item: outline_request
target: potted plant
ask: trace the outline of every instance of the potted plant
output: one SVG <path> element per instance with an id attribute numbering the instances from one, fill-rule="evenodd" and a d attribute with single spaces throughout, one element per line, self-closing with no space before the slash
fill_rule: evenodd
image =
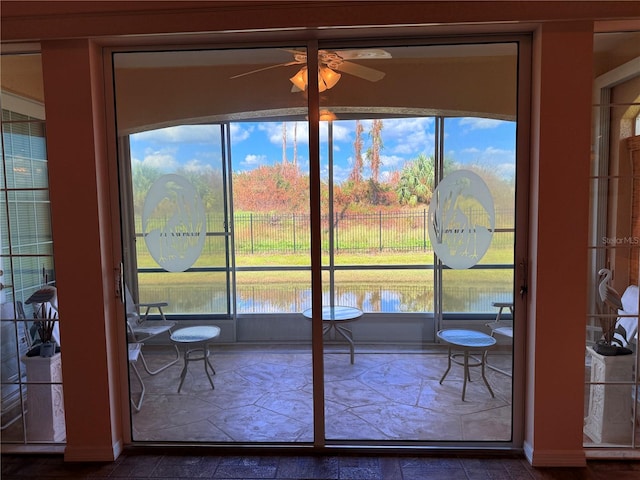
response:
<path id="1" fill-rule="evenodd" d="M 61 442 L 65 440 L 66 434 L 62 380 L 62 371 L 60 349 L 54 339 L 54 327 L 58 320 L 57 303 L 57 288 L 52 286 L 44 286 L 32 294 L 24 303 L 34 305 L 32 334 L 36 333 L 39 338 L 23 359 L 26 367 L 27 383 L 27 438 L 31 441 Z"/>
<path id="2" fill-rule="evenodd" d="M 33 293 L 25 302 L 27 304 L 34 304 L 34 326 L 39 338 L 39 343 L 36 343 L 26 355 L 30 357 L 32 356 L 51 357 L 59 350 L 54 340 L 53 335 L 55 325 L 58 320 L 58 312 L 52 304 L 57 292 L 55 287 L 51 286 L 45 286 Z"/>

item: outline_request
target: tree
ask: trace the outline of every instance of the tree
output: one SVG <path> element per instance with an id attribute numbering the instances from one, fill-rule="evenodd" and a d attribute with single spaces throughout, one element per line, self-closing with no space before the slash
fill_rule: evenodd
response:
<path id="1" fill-rule="evenodd" d="M 221 211 L 224 200 L 224 196 L 223 179 L 221 170 L 208 169 L 198 170 L 190 170 L 182 168 L 175 172 L 186 178 L 193 185 L 201 199 L 204 207 L 207 212 L 213 211 L 217 212 Z"/>
<path id="2" fill-rule="evenodd" d="M 147 165 L 139 162 L 132 163 L 132 179 L 134 198 L 134 208 L 136 212 L 142 212 L 145 199 L 153 183 L 162 176 L 162 171 L 158 168 Z"/>
<path id="3" fill-rule="evenodd" d="M 234 193 L 233 197 L 235 210 L 243 210 L 259 212 L 297 212 L 308 211 L 309 199 L 309 177 L 301 175 L 298 168 L 290 162 L 286 164 L 263 165 L 253 170 L 233 174 Z"/>
<path id="4" fill-rule="evenodd" d="M 297 129 L 298 121 L 294 122 L 293 147 L 293 162 L 297 167 Z"/>
<path id="5" fill-rule="evenodd" d="M 379 171 L 381 164 L 380 152 L 383 148 L 381 133 L 383 126 L 383 121 L 379 119 L 374 119 L 372 125 L 370 135 L 372 143 L 371 147 L 367 151 L 366 155 L 371 169 L 371 177 L 377 184 L 379 176 Z"/>
<path id="6" fill-rule="evenodd" d="M 282 122 L 282 163 L 285 164 L 287 163 L 286 151 L 287 145 L 287 127 L 286 122 Z"/>
<path id="7" fill-rule="evenodd" d="M 363 142 L 362 141 L 362 134 L 364 129 L 362 125 L 359 120 L 356 120 L 356 126 L 355 133 L 356 137 L 354 143 L 354 160 L 352 172 L 350 173 L 349 180 L 357 184 L 362 181 L 362 172 L 363 168 L 362 151 Z"/>
<path id="8" fill-rule="evenodd" d="M 396 190 L 400 204 L 405 204 L 414 206 L 420 203 L 427 204 L 430 202 L 434 190 L 435 174 L 435 162 L 433 156 L 428 156 L 422 152 L 418 157 L 405 165 L 402 170 Z"/>

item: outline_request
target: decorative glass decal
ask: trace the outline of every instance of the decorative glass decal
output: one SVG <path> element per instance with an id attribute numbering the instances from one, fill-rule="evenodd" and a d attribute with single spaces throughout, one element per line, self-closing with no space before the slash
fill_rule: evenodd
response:
<path id="1" fill-rule="evenodd" d="M 203 248 L 206 235 L 206 222 L 205 211 L 201 199 L 193 185 L 184 177 L 174 174 L 169 174 L 161 177 L 152 185 L 145 199 L 142 216 L 142 229 L 146 245 L 151 255 L 158 264 L 169 272 L 181 272 L 190 268 L 199 257 Z"/>
<path id="2" fill-rule="evenodd" d="M 491 242 L 495 225 L 495 215 L 493 199 L 486 184 L 478 174 L 467 170 L 457 170 L 446 176 L 437 186 L 430 204 L 428 213 L 429 223 L 429 235 L 434 251 L 443 263 L 453 269 L 465 269 L 477 264 L 487 251 Z"/>

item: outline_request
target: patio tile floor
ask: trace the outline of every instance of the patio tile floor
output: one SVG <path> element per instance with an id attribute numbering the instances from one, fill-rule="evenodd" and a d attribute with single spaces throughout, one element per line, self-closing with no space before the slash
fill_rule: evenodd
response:
<path id="1" fill-rule="evenodd" d="M 511 377 L 488 369 L 486 375 L 496 395 L 493 399 L 481 380 L 479 369 L 472 369 L 466 400 L 462 401 L 462 367 L 455 365 L 441 386 L 439 381 L 447 366 L 446 353 L 387 353 L 358 351 L 354 365 L 350 364 L 348 353 L 328 353 L 324 356 L 326 435 L 328 440 L 386 441 L 509 441 L 511 433 Z M 212 356 L 215 389 L 211 389 L 202 366 L 195 362 L 191 362 L 181 393 L 176 392 L 182 367 L 181 362 L 154 377 L 141 370 L 147 390 L 141 411 L 133 415 L 133 437 L 135 441 L 202 442 L 313 442 L 312 364 L 310 352 L 226 348 L 215 351 Z M 150 353 L 146 357 L 150 363 L 162 361 L 162 355 Z M 511 362 L 508 355 L 494 355 L 493 361 Z"/>

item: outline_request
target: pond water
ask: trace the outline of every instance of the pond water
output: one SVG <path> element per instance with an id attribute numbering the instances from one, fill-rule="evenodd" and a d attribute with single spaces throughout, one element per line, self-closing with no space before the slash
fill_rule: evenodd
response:
<path id="1" fill-rule="evenodd" d="M 433 312 L 434 306 L 434 293 L 432 285 L 403 285 L 389 286 L 377 284 L 359 284 L 336 288 L 334 303 L 358 307 L 365 312 L 394 313 L 410 313 Z M 239 314 L 286 313 L 299 313 L 311 307 L 311 289 L 305 284 L 279 284 L 274 285 L 262 284 L 244 284 L 237 287 L 237 310 Z M 166 313 L 187 314 L 225 314 L 227 310 L 227 294 L 207 285 L 192 286 L 140 284 L 140 297 L 142 302 L 165 301 L 169 303 Z M 480 313 L 496 313 L 491 302 L 502 301 L 511 301 L 513 297 L 512 290 L 507 286 L 489 289 L 473 286 L 446 288 L 443 292 L 443 304 L 445 312 Z M 325 291 L 323 295 L 325 304 L 330 302 L 329 291 Z"/>

